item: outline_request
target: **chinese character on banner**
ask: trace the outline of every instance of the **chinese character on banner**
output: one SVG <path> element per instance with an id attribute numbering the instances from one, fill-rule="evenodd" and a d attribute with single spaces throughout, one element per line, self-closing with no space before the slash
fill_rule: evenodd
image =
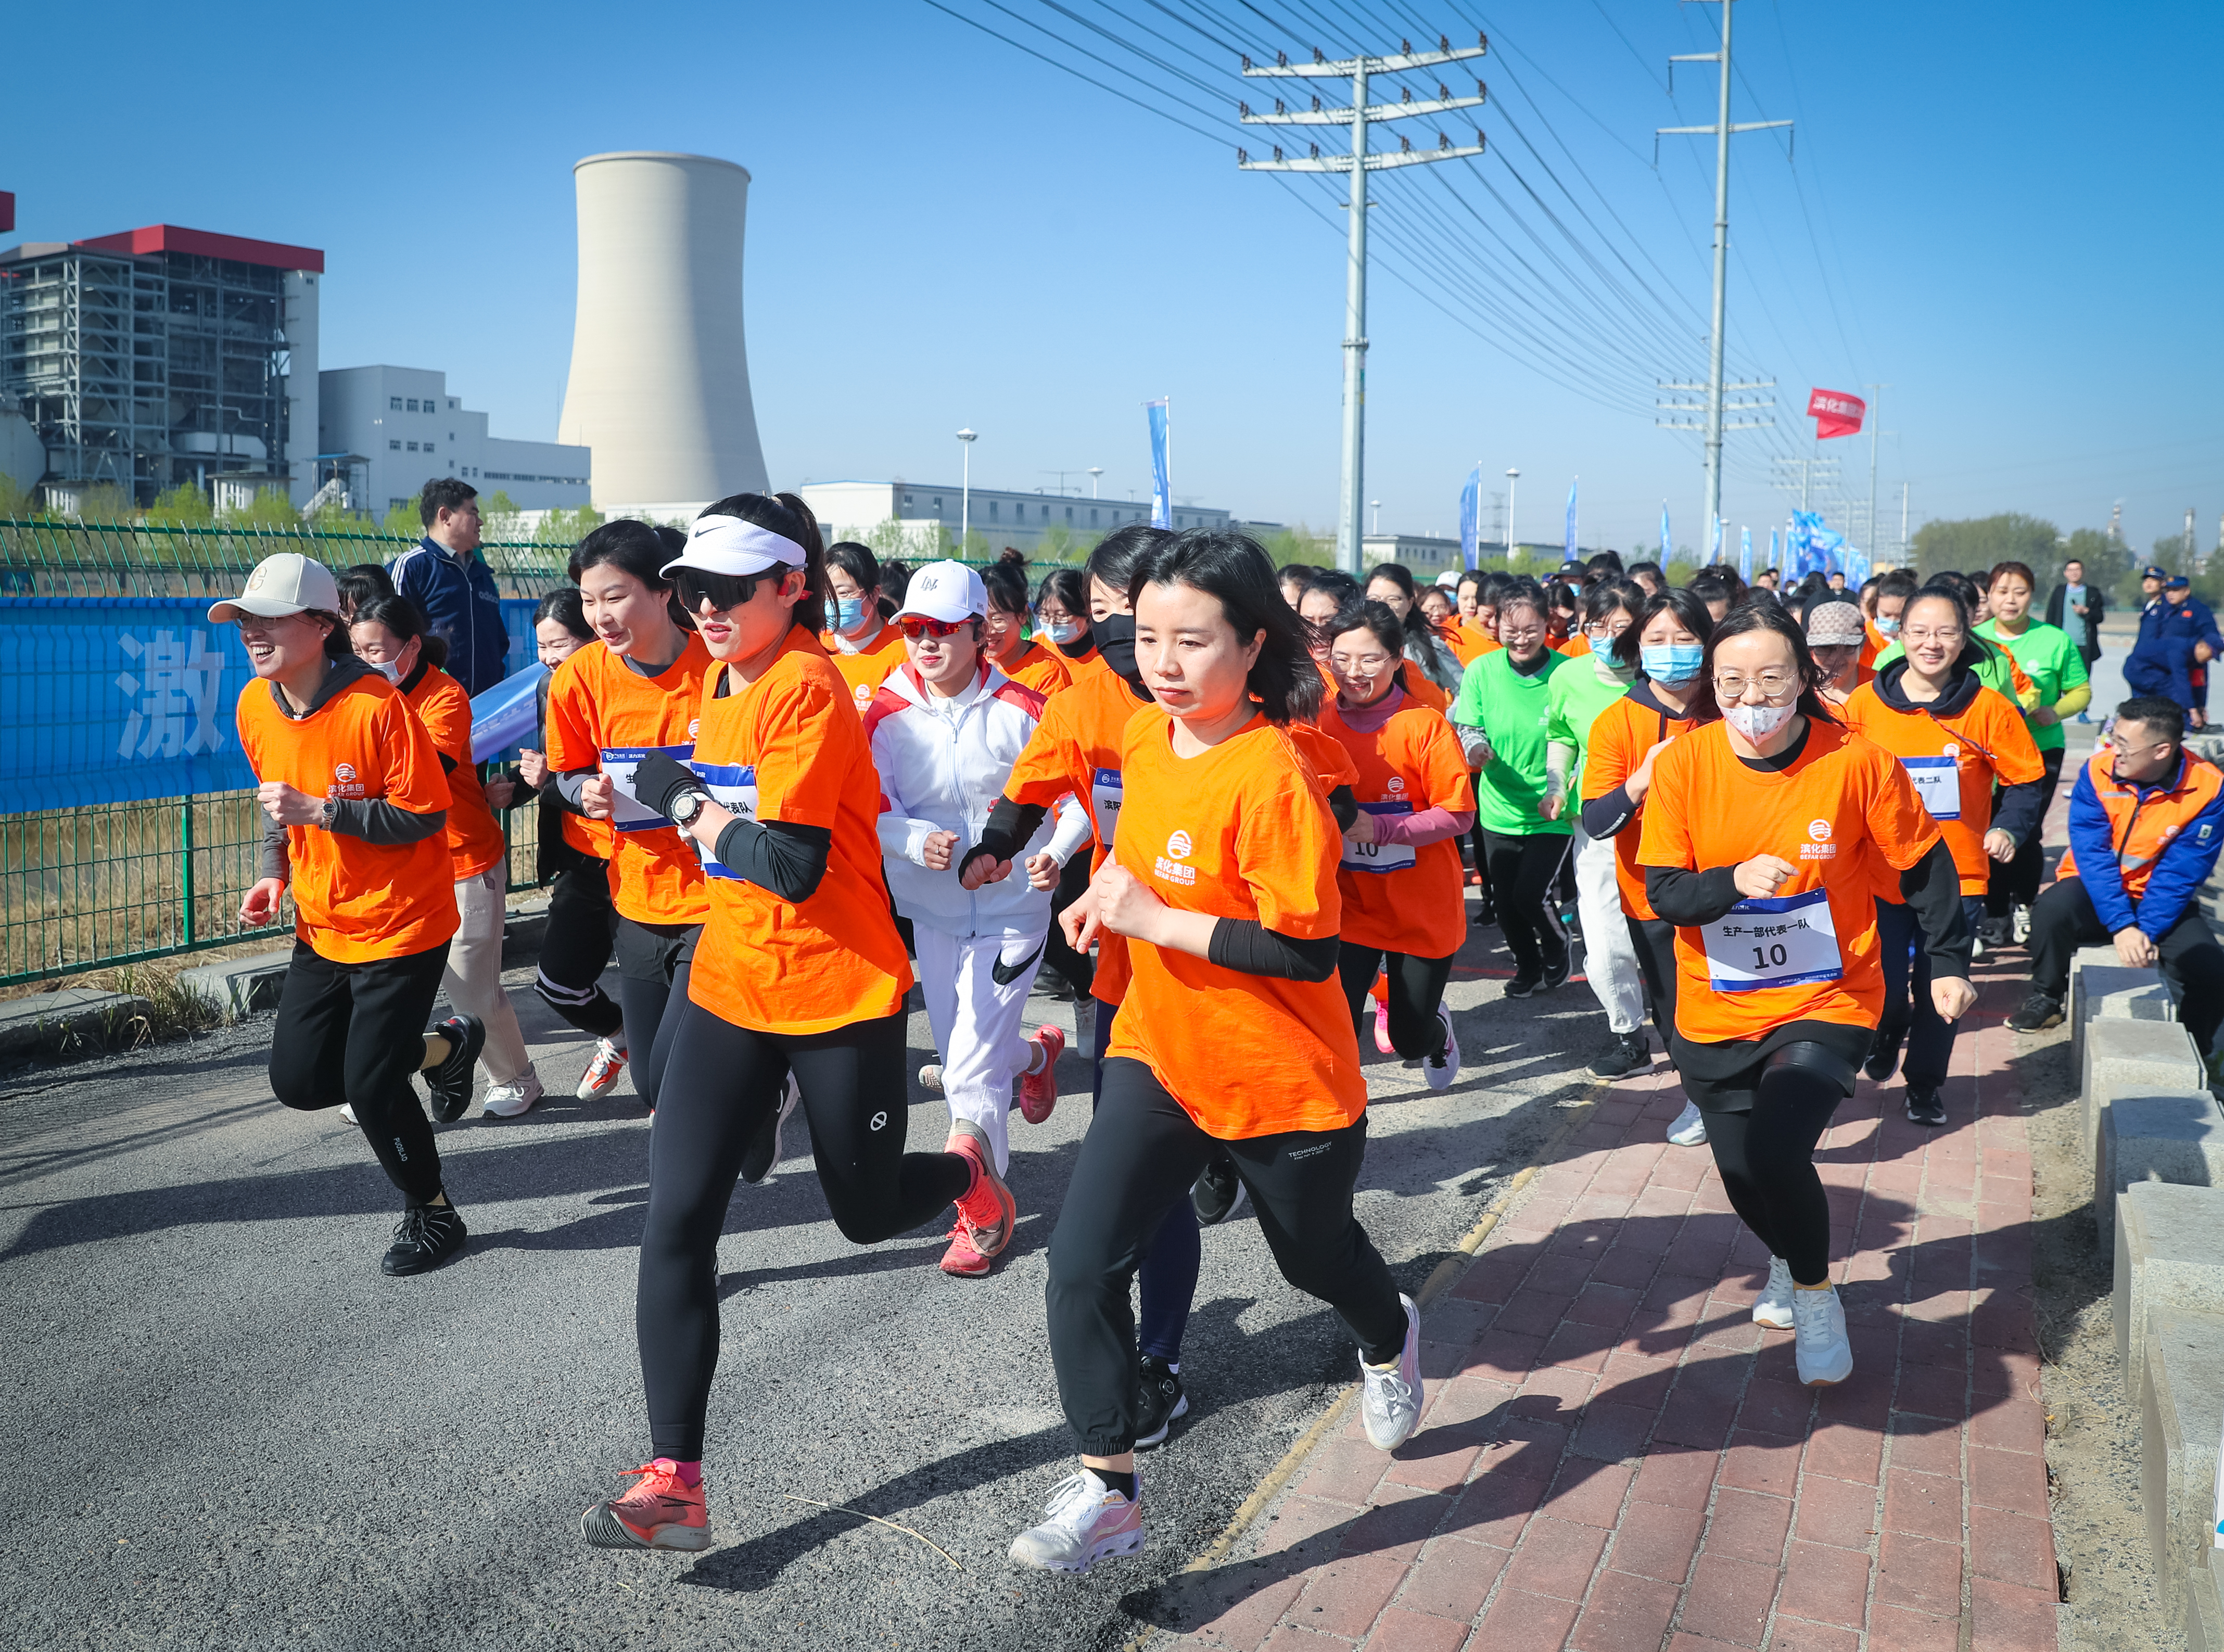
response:
<path id="1" fill-rule="evenodd" d="M 1811 392 L 1808 413 L 1817 421 L 1816 439 L 1823 440 L 1857 434 L 1862 429 L 1867 407 L 1863 399 L 1847 393 L 1818 389 Z"/>
<path id="2" fill-rule="evenodd" d="M 140 675 L 126 670 L 115 679 L 117 687 L 133 701 L 117 750 L 119 757 L 174 757 L 220 750 L 224 738 L 219 722 L 222 656 L 209 649 L 207 634 L 196 629 L 184 640 L 162 629 L 147 643 L 127 632 L 118 639 L 118 647 L 136 664 Z"/>

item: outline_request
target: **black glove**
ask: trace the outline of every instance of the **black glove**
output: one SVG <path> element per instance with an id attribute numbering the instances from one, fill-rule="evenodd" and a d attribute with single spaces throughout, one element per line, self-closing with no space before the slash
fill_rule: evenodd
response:
<path id="1" fill-rule="evenodd" d="M 690 792 L 709 797 L 708 791 L 693 770 L 661 752 L 653 752 L 641 760 L 635 769 L 633 789 L 636 801 L 669 820 L 679 799 Z"/>

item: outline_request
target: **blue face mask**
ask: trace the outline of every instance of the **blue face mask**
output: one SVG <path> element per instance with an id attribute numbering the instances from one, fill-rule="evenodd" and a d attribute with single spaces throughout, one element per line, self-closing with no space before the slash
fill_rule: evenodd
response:
<path id="1" fill-rule="evenodd" d="M 1070 644 L 1080 636 L 1083 627 L 1078 621 L 1069 621 L 1059 623 L 1046 624 L 1042 627 L 1042 634 L 1051 642 L 1061 647 Z"/>
<path id="2" fill-rule="evenodd" d="M 1874 621 L 1875 628 L 1880 635 L 1889 638 L 1898 636 L 1901 623 L 1899 617 L 1880 616 Z"/>
<path id="3" fill-rule="evenodd" d="M 837 599 L 834 602 L 833 629 L 839 632 L 847 633 L 856 629 L 860 624 L 863 617 L 864 608 L 863 598 Z"/>
<path id="4" fill-rule="evenodd" d="M 1696 679 L 1703 655 L 1703 645 L 1690 643 L 1640 647 L 1640 666 L 1647 679 L 1670 686 L 1677 686 Z"/>

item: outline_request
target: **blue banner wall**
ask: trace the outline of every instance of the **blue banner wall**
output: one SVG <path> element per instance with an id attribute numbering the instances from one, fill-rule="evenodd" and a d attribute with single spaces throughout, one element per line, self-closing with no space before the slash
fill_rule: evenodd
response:
<path id="1" fill-rule="evenodd" d="M 0 811 L 16 813 L 245 789 L 256 783 L 239 749 L 235 717 L 237 699 L 253 677 L 235 627 L 207 621 L 208 599 L 23 598 L 0 601 Z M 510 638 L 509 668 L 515 672 L 535 657 L 530 599 L 505 599 L 501 606 Z"/>

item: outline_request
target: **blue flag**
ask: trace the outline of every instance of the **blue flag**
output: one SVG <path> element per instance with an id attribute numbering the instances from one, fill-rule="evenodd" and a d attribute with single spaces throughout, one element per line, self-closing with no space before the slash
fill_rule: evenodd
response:
<path id="1" fill-rule="evenodd" d="M 1572 481 L 1567 502 L 1564 532 L 1564 560 L 1577 560 L 1577 478 Z"/>
<path id="2" fill-rule="evenodd" d="M 1664 571 L 1673 559 L 1669 513 L 1667 503 L 1664 500 L 1661 516 L 1660 537 L 1660 560 Z"/>
<path id="3" fill-rule="evenodd" d="M 1779 530 L 1772 528 L 1770 531 L 1769 561 L 1768 566 L 1772 568 L 1780 568 L 1780 555 Z"/>
<path id="4" fill-rule="evenodd" d="M 1145 404 L 1148 412 L 1152 451 L 1153 480 L 1153 527 L 1166 530 L 1172 527 L 1170 486 L 1170 400 L 1163 398 Z"/>
<path id="5" fill-rule="evenodd" d="M 1749 584 L 1753 575 L 1753 548 L 1750 527 L 1741 527 L 1741 545 L 1738 571 L 1741 579 Z"/>
<path id="6" fill-rule="evenodd" d="M 1722 560 L 1723 544 L 1723 521 L 1717 514 L 1712 520 L 1710 530 L 1710 547 L 1709 560 L 1709 565 L 1719 565 Z"/>
<path id="7" fill-rule="evenodd" d="M 1459 535 L 1464 566 L 1470 571 L 1478 567 L 1478 514 L 1481 482 L 1481 467 L 1479 462 L 1469 472 L 1462 487 L 1459 507 Z"/>

